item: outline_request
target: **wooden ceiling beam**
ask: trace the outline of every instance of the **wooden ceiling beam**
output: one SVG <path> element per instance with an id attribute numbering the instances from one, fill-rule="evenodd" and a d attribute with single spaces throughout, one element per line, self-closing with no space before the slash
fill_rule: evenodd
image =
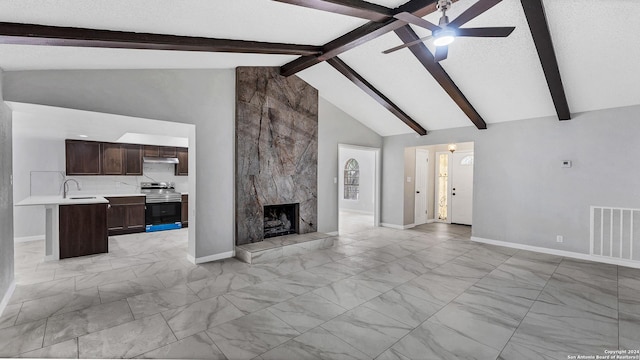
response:
<path id="1" fill-rule="evenodd" d="M 328 63 L 371 97 L 420 135 L 426 135 L 427 131 L 418 123 L 414 120 L 383 94 L 370 83 L 345 63 L 338 57 L 334 57 L 327 60 Z"/>
<path id="2" fill-rule="evenodd" d="M 15 44 L 106 48 L 147 49 L 162 50 L 245 53 L 299 55 L 305 56 L 321 54 L 322 48 L 318 46 L 250 41 L 159 34 L 130 32 L 41 25 L 0 22 L 0 44 Z"/>
<path id="3" fill-rule="evenodd" d="M 434 78 L 460 108 L 469 118 L 475 124 L 478 129 L 487 129 L 486 123 L 469 102 L 461 91 L 438 62 L 435 61 L 434 57 L 423 43 L 419 43 L 408 48 L 425 68 Z M 407 25 L 394 31 L 405 44 L 419 39 L 418 35 Z"/>
<path id="4" fill-rule="evenodd" d="M 390 18 L 381 22 L 369 22 L 329 42 L 322 47 L 322 54 L 301 57 L 290 62 L 282 66 L 280 70 L 281 75 L 286 76 L 290 76 L 295 74 L 300 71 L 339 55 L 340 54 L 387 33 L 393 31 L 406 25 L 406 23 L 394 18 Z M 392 11 L 394 14 L 404 12 L 409 12 L 417 16 L 423 17 L 438 10 L 436 7 L 437 0 L 411 0 Z"/>
<path id="5" fill-rule="evenodd" d="M 388 19 L 393 16 L 392 9 L 379 5 L 360 0 L 274 0 L 280 2 L 320 10 L 349 16 L 361 18 L 376 22 L 380 22 Z"/>
<path id="6" fill-rule="evenodd" d="M 563 86 L 555 53 L 543 5 L 541 0 L 521 0 L 522 5 L 539 57 L 551 95 L 559 120 L 567 120 L 571 119 L 571 115 Z"/>

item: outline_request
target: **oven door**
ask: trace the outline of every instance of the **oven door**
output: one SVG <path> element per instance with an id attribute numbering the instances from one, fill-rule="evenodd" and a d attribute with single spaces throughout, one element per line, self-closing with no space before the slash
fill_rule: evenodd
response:
<path id="1" fill-rule="evenodd" d="M 181 202 L 163 202 L 161 203 L 147 203 L 145 215 L 146 225 L 171 224 L 178 222 L 181 222 Z"/>

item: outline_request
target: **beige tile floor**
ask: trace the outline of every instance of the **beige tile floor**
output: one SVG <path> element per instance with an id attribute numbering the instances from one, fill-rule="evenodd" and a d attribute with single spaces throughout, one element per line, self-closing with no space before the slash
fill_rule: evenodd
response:
<path id="1" fill-rule="evenodd" d="M 186 261 L 187 230 L 111 237 L 109 254 L 46 263 L 42 263 L 42 242 L 24 243 L 16 245 L 16 267 L 17 289 L 0 320 L 0 357 L 117 358 L 300 359 L 567 359 L 568 355 L 601 355 L 605 349 L 640 349 L 640 270 L 574 260 L 470 242 L 470 227 L 432 224 L 405 231 L 382 228 L 365 230 L 338 237 L 333 248 L 285 258 L 265 264 L 250 265 L 231 259 L 194 266 Z"/>

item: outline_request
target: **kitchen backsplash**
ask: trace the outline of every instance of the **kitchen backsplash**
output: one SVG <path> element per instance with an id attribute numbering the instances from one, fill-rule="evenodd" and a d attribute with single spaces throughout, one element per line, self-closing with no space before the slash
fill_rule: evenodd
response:
<path id="1" fill-rule="evenodd" d="M 174 176 L 175 165 L 169 164 L 145 163 L 143 169 L 143 176 L 72 176 L 66 177 L 76 179 L 80 184 L 81 190 L 77 191 L 73 183 L 70 184 L 70 194 L 117 194 L 140 193 L 140 182 L 157 182 L 164 181 L 175 182 L 176 191 L 185 193 L 188 192 L 188 176 Z M 62 194 L 63 172 L 43 171 L 31 171 L 31 196 L 52 195 Z"/>

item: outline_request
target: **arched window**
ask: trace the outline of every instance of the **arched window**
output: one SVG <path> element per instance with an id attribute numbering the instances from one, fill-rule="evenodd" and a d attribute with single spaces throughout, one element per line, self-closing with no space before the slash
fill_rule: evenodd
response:
<path id="1" fill-rule="evenodd" d="M 344 199 L 351 200 L 358 200 L 359 196 L 359 165 L 356 159 L 350 158 L 346 163 L 344 169 Z"/>
<path id="2" fill-rule="evenodd" d="M 468 155 L 464 157 L 463 157 L 460 162 L 460 165 L 465 166 L 473 165 L 474 163 L 474 156 L 472 155 Z"/>

